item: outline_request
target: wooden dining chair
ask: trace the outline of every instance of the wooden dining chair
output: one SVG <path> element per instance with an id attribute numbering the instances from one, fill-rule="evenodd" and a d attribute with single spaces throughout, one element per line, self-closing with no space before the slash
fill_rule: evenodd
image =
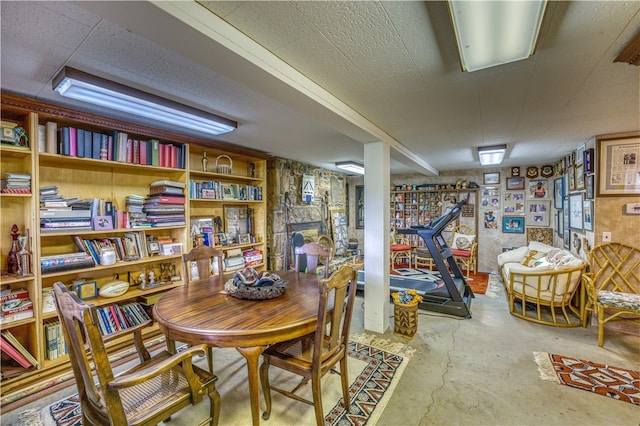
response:
<path id="1" fill-rule="evenodd" d="M 346 411 L 350 410 L 350 403 L 347 364 L 347 346 L 356 291 L 356 273 L 350 265 L 344 265 L 329 278 L 321 279 L 317 325 L 314 333 L 300 338 L 271 345 L 263 353 L 263 362 L 260 368 L 260 376 L 266 407 L 262 417 L 266 420 L 270 417 L 272 404 L 270 391 L 271 389 L 288 397 L 314 406 L 317 425 L 324 425 L 324 415 L 322 405 L 321 378 L 339 363 L 344 404 Z M 269 370 L 272 365 L 302 377 L 302 381 L 293 390 L 288 391 L 271 384 L 269 380 Z M 296 394 L 300 387 L 311 380 L 313 400 L 309 400 Z"/>
<path id="2" fill-rule="evenodd" d="M 220 396 L 215 386 L 217 377 L 193 364 L 193 356 L 204 354 L 204 346 L 192 347 L 178 354 L 173 354 L 165 350 L 151 356 L 144 345 L 142 335 L 142 328 L 152 325 L 151 320 L 102 337 L 99 327 L 97 307 L 87 305 L 58 281 L 53 286 L 55 301 L 65 339 L 81 405 L 83 425 L 156 425 L 186 407 L 200 403 L 206 393 L 210 401 L 209 425 L 217 425 L 220 411 Z M 127 337 L 134 343 L 140 362 L 115 377 L 106 348 L 109 342 L 115 340 L 126 342 Z"/>
<path id="3" fill-rule="evenodd" d="M 294 249 L 295 259 L 295 271 L 316 274 L 317 272 L 319 262 L 324 264 L 324 271 L 323 275 L 325 278 L 329 276 L 329 271 L 330 267 L 329 263 L 333 256 L 332 248 L 323 245 L 317 242 L 310 242 Z M 302 268 L 300 260 L 302 255 L 306 256 L 306 268 Z"/>
<path id="4" fill-rule="evenodd" d="M 223 275 L 223 251 L 209 246 L 202 245 L 194 248 L 188 253 L 182 254 L 183 266 L 183 274 L 186 286 L 193 281 L 200 279 L 205 279 L 213 275 Z M 208 346 L 207 353 L 207 358 L 209 370 L 213 374 L 213 348 Z M 170 351 L 175 352 L 175 342 L 167 339 L 167 345 Z M 216 261 L 217 273 L 213 266 Z"/>

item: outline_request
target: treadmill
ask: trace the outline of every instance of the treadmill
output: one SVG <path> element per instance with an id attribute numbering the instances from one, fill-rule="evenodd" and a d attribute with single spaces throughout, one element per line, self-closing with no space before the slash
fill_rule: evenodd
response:
<path id="1" fill-rule="evenodd" d="M 419 308 L 460 317 L 471 318 L 471 300 L 475 297 L 454 257 L 450 248 L 442 236 L 442 232 L 448 225 L 459 217 L 463 206 L 467 203 L 468 195 L 460 200 L 454 207 L 449 209 L 440 217 L 434 220 L 428 226 L 413 226 L 408 229 L 396 229 L 397 234 L 417 234 L 423 239 L 433 259 L 442 279 L 438 281 L 428 281 L 405 276 L 400 277 L 393 275 L 390 280 L 390 290 L 399 291 L 406 289 L 415 289 L 424 299 L 419 303 Z"/>

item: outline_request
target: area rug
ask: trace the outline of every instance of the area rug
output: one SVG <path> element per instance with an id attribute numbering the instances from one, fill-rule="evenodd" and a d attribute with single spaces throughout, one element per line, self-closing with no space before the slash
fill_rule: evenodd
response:
<path id="1" fill-rule="evenodd" d="M 439 272 L 423 268 L 398 268 L 391 271 L 391 274 L 414 278 L 417 279 L 429 281 L 441 281 L 441 276 Z M 489 281 L 489 274 L 480 272 L 476 273 L 471 273 L 469 278 L 464 277 L 471 288 L 474 294 L 484 294 L 486 293 Z"/>
<path id="2" fill-rule="evenodd" d="M 343 405 L 339 375 L 331 373 L 324 377 L 322 382 L 325 425 L 375 425 L 392 394 L 413 352 L 408 346 L 366 334 L 351 336 L 348 351 L 348 365 L 350 384 L 351 410 L 347 413 Z M 220 425 L 244 425 L 251 424 L 245 361 L 234 349 L 214 349 L 214 367 L 219 377 L 217 388 L 221 395 Z M 78 395 L 75 394 L 31 414 L 30 425 L 59 426 L 82 426 Z M 269 423 L 280 426 L 316 425 L 313 407 L 284 397 L 272 391 L 272 411 Z M 207 416 L 210 404 L 206 401 L 198 405 L 181 411 L 166 425 L 177 426 L 194 424 Z M 271 371 L 271 381 L 283 387 L 293 388 L 300 379 L 273 367 Z M 299 392 L 302 397 L 311 398 L 310 383 Z M 206 360 L 198 360 L 196 364 L 206 368 Z M 261 397 L 261 410 L 265 408 Z"/>
<path id="3" fill-rule="evenodd" d="M 640 405 L 640 372 L 565 356 L 540 352 L 534 352 L 534 358 L 538 366 L 541 378 L 550 381 L 554 381 L 560 384 L 584 390 L 634 404 Z"/>

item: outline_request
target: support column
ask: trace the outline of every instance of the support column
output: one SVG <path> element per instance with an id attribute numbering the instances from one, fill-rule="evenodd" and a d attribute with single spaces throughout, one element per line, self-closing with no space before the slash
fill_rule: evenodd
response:
<path id="1" fill-rule="evenodd" d="M 365 286 L 364 297 L 364 329 L 383 334 L 389 326 L 389 314 L 390 310 L 389 297 L 389 268 L 390 256 L 389 252 L 390 224 L 389 212 L 390 206 L 389 196 L 390 184 L 390 146 L 381 141 L 364 145 L 365 174 L 364 181 L 365 216 L 364 243 Z"/>

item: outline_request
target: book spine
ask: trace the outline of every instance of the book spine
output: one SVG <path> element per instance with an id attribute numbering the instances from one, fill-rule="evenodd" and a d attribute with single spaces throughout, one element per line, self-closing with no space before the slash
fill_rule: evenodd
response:
<path id="1" fill-rule="evenodd" d="M 69 155 L 74 157 L 78 157 L 77 150 L 77 129 L 73 127 L 70 127 L 69 130 Z"/>
<path id="2" fill-rule="evenodd" d="M 101 134 L 97 132 L 94 132 L 92 136 L 92 149 L 90 158 L 96 159 L 100 159 Z"/>
<path id="3" fill-rule="evenodd" d="M 122 329 L 126 329 L 130 327 L 129 323 L 127 322 L 121 307 L 120 305 L 114 305 L 115 312 L 117 316 Z"/>
<path id="4" fill-rule="evenodd" d="M 30 362 L 32 366 L 37 366 L 38 362 L 33 356 L 18 340 L 10 331 L 5 331 L 1 333 L 9 343 L 16 349 Z"/>
<path id="5" fill-rule="evenodd" d="M 104 336 L 108 334 L 108 332 L 105 324 L 104 321 L 103 315 L 99 307 L 98 309 L 97 307 L 96 312 L 98 321 L 98 325 L 101 333 Z"/>
<path id="6" fill-rule="evenodd" d="M 111 319 L 116 331 L 123 330 L 123 328 L 121 324 L 120 323 L 119 318 L 116 312 L 114 305 L 109 305 L 108 307 Z"/>
<path id="7" fill-rule="evenodd" d="M 77 132 L 76 143 L 77 157 L 82 158 L 86 157 L 85 156 L 84 144 L 85 132 L 87 132 L 83 129 L 77 129 L 76 132 Z"/>
<path id="8" fill-rule="evenodd" d="M 107 161 L 108 157 L 108 135 L 104 134 L 100 134 L 100 142 L 99 159 Z"/>
<path id="9" fill-rule="evenodd" d="M 100 307 L 99 306 L 98 311 L 101 316 L 104 323 L 104 327 L 106 331 L 106 334 L 110 334 L 113 332 L 111 326 L 111 324 L 109 320 L 108 315 L 104 307 Z"/>
<path id="10" fill-rule="evenodd" d="M 159 166 L 159 149 L 160 144 L 158 140 L 152 139 L 151 142 L 151 165 L 154 166 Z"/>
<path id="11" fill-rule="evenodd" d="M 46 152 L 53 154 L 57 153 L 57 122 L 47 122 L 45 126 L 46 128 L 45 144 Z"/>
<path id="12" fill-rule="evenodd" d="M 32 366 L 29 361 L 18 351 L 6 341 L 4 337 L 0 336 L 0 350 L 8 355 L 19 364 L 24 368 L 28 368 Z"/>
<path id="13" fill-rule="evenodd" d="M 59 142 L 60 145 L 58 150 L 59 154 L 70 156 L 70 136 L 69 129 L 68 127 L 64 127 L 60 129 L 60 133 Z"/>
<path id="14" fill-rule="evenodd" d="M 93 133 L 90 131 L 85 130 L 83 138 L 84 149 L 84 157 L 87 158 L 92 158 L 92 145 Z"/>
<path id="15" fill-rule="evenodd" d="M 19 299 L 27 299 L 29 298 L 29 294 L 28 290 L 24 289 L 22 289 L 11 293 L 0 296 L 0 302 L 4 303 L 5 302 L 10 300 Z"/>

